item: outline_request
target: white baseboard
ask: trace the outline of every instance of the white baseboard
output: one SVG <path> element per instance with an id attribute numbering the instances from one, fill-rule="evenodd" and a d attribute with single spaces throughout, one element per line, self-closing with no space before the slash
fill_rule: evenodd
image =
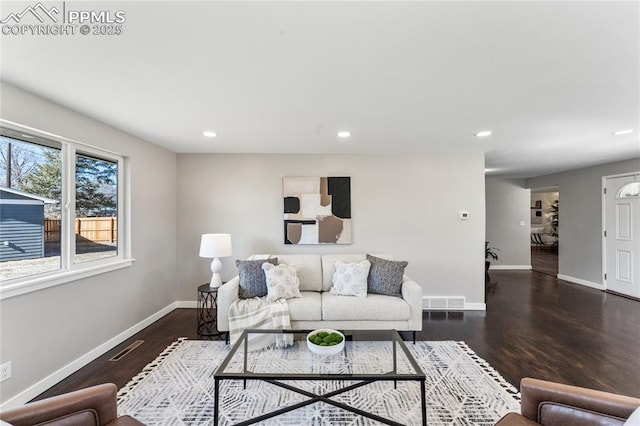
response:
<path id="1" fill-rule="evenodd" d="M 172 311 L 178 307 L 183 307 L 178 305 L 184 303 L 193 303 L 195 308 L 196 302 L 174 302 L 131 327 L 73 361 L 11 398 L 0 405 L 0 411 L 2 411 L 20 406 L 24 404 L 53 386 L 124 341 Z"/>
<path id="2" fill-rule="evenodd" d="M 529 265 L 491 265 L 489 269 L 492 270 L 531 270 L 533 266 Z"/>
<path id="3" fill-rule="evenodd" d="M 174 302 L 174 306 L 175 305 L 174 309 L 181 308 L 193 308 L 193 309 L 197 308 L 197 301 L 178 301 Z"/>
<path id="4" fill-rule="evenodd" d="M 486 311 L 486 304 L 484 303 L 471 303 L 467 302 L 466 304 L 465 302 L 465 309 L 463 310 L 473 310 Z"/>
<path id="5" fill-rule="evenodd" d="M 603 284 L 593 282 L 573 277 L 561 274 L 558 274 L 557 277 L 558 279 L 586 286 L 592 288 L 600 290 L 604 290 L 604 288 Z"/>

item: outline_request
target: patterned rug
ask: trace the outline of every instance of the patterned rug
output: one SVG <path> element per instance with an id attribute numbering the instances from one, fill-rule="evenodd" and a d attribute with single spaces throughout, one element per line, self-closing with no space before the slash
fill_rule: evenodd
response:
<path id="1" fill-rule="evenodd" d="M 222 342 L 208 341 L 193 341 L 181 339 L 171 345 L 118 393 L 119 415 L 129 414 L 148 425 L 213 425 L 214 395 L 214 373 L 230 348 Z M 435 342 L 419 342 L 407 345 L 426 376 L 427 425 L 493 425 L 501 416 L 510 411 L 520 411 L 519 395 L 516 389 L 502 378 L 488 363 L 479 357 L 463 342 L 439 341 Z M 398 382 L 397 390 L 393 388 L 393 382 L 376 382 L 335 397 L 340 401 L 407 425 L 421 424 L 419 384 L 412 382 Z M 219 425 L 230 425 L 305 399 L 301 395 L 261 381 L 249 381 L 245 390 L 241 381 L 222 381 Z M 350 425 L 370 425 L 378 423 L 324 403 L 317 403 L 271 419 L 261 424 L 278 425 L 315 425 L 319 426 Z M 315 392 L 332 390 L 343 386 L 345 382 L 311 381 L 299 386 Z"/>

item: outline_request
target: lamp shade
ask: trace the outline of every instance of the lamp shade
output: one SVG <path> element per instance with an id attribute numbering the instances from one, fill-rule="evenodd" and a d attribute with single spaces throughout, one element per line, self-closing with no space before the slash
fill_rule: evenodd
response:
<path id="1" fill-rule="evenodd" d="M 231 238 L 230 234 L 202 234 L 199 256 L 205 258 L 214 258 L 231 256 L 232 250 Z"/>

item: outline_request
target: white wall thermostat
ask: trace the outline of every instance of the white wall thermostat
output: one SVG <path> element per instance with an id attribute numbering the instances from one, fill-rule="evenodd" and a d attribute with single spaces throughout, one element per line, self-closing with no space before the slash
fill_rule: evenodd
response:
<path id="1" fill-rule="evenodd" d="M 469 213 L 466 211 L 459 211 L 459 219 L 462 220 L 468 220 L 469 216 Z"/>

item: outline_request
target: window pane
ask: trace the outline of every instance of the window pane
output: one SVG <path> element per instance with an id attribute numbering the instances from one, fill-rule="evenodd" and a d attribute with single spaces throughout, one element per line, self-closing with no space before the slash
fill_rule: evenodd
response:
<path id="1" fill-rule="evenodd" d="M 85 155 L 77 154 L 76 159 L 76 214 L 75 223 L 76 245 L 75 262 L 78 263 L 117 255 L 117 189 L 118 163 Z"/>
<path id="2" fill-rule="evenodd" d="M 22 140 L 10 136 L 12 132 L 3 128 L 0 140 L 0 281 L 58 270 L 61 268 L 60 246 L 62 170 L 60 149 Z M 30 136 L 20 135 L 26 139 Z"/>
<path id="3" fill-rule="evenodd" d="M 619 192 L 617 198 L 640 198 L 640 182 L 633 182 L 624 186 Z"/>

